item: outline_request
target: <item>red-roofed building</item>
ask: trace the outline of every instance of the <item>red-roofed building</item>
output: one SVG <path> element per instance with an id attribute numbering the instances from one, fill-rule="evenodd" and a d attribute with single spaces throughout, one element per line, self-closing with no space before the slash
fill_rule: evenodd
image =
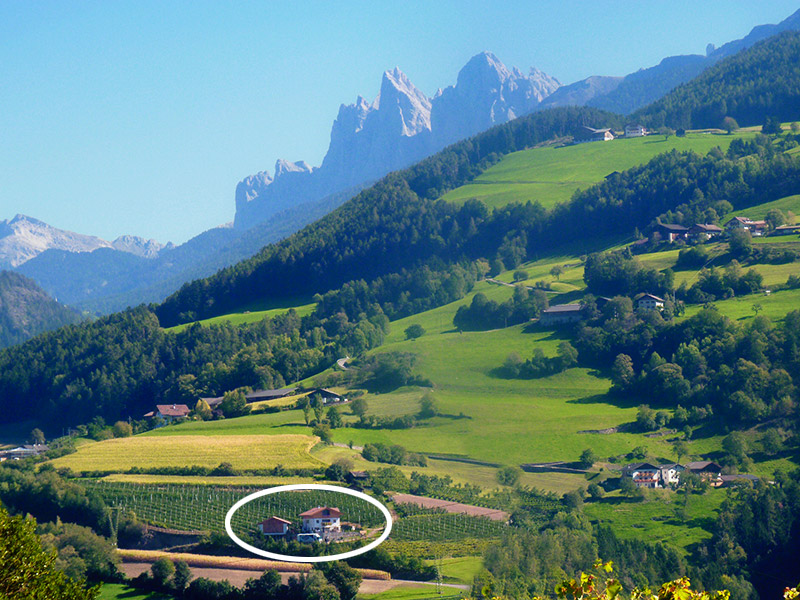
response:
<path id="1" fill-rule="evenodd" d="M 291 523 L 290 521 L 274 516 L 272 516 L 258 524 L 259 531 L 264 535 L 273 536 L 283 536 L 287 534 Z"/>
<path id="2" fill-rule="evenodd" d="M 145 418 L 153 418 L 158 417 L 168 422 L 170 422 L 176 419 L 188 417 L 190 410 L 188 406 L 184 404 L 173 404 L 171 405 L 157 405 L 155 411 L 152 411 L 144 415 Z"/>
<path id="3" fill-rule="evenodd" d="M 322 533 L 328 531 L 341 531 L 340 516 L 341 514 L 338 508 L 326 507 L 317 507 L 304 512 L 299 515 L 303 523 L 303 532 L 312 533 Z"/>

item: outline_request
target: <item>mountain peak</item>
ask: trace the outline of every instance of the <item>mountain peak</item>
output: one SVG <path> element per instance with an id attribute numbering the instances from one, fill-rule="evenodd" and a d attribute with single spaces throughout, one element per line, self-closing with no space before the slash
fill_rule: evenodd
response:
<path id="1" fill-rule="evenodd" d="M 458 74 L 457 83 L 458 86 L 464 85 L 468 86 L 492 84 L 497 88 L 501 86 L 503 82 L 512 77 L 512 75 L 503 63 L 492 53 L 484 51 L 471 58 Z"/>
<path id="2" fill-rule="evenodd" d="M 292 162 L 281 159 L 277 159 L 275 167 L 275 173 L 274 180 L 288 173 L 309 173 L 314 169 L 304 161 Z"/>

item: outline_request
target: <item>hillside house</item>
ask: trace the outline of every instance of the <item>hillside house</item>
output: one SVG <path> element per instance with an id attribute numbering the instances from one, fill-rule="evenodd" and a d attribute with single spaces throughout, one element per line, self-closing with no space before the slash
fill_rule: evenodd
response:
<path id="1" fill-rule="evenodd" d="M 288 532 L 292 522 L 275 516 L 272 516 L 258 524 L 258 528 L 261 533 L 266 536 L 285 536 Z"/>
<path id="2" fill-rule="evenodd" d="M 688 233 L 690 239 L 698 241 L 705 241 L 714 237 L 721 235 L 723 231 L 718 225 L 705 223 L 706 224 L 696 224 L 689 228 Z"/>
<path id="3" fill-rule="evenodd" d="M 714 487 L 718 487 L 722 484 L 721 473 L 721 466 L 712 461 L 693 461 L 695 462 L 690 462 L 685 465 L 685 469 L 697 475 L 703 480 L 708 482 Z"/>
<path id="4" fill-rule="evenodd" d="M 725 224 L 725 230 L 729 233 L 738 229 L 747 229 L 753 237 L 758 237 L 764 235 L 766 228 L 766 222 L 762 220 L 758 221 L 751 220 L 747 217 L 734 217 Z"/>
<path id="5" fill-rule="evenodd" d="M 304 512 L 299 515 L 302 520 L 302 531 L 305 533 L 322 533 L 336 531 L 341 531 L 340 512 L 338 508 L 326 507 L 317 507 Z"/>
<path id="6" fill-rule="evenodd" d="M 747 482 L 754 485 L 760 480 L 757 476 L 749 474 L 734 474 L 730 475 L 720 475 L 720 487 L 732 487 L 738 483 Z"/>
<path id="7" fill-rule="evenodd" d="M 663 309 L 665 301 L 661 298 L 652 294 L 642 294 L 635 299 L 637 310 L 659 310 Z"/>
<path id="8" fill-rule="evenodd" d="M 649 133 L 643 126 L 639 124 L 633 125 L 627 125 L 625 128 L 625 138 L 637 137 L 641 137 L 645 136 Z"/>
<path id="9" fill-rule="evenodd" d="M 539 324 L 545 326 L 574 323 L 582 320 L 584 312 L 584 306 L 581 304 L 563 304 L 549 307 L 542 312 L 539 319 Z"/>
<path id="10" fill-rule="evenodd" d="M 188 417 L 190 410 L 188 406 L 184 404 L 173 404 L 171 405 L 157 405 L 156 410 L 145 414 L 144 418 L 159 418 L 167 422 L 172 422 L 177 419 Z"/>
<path id="11" fill-rule="evenodd" d="M 609 128 L 599 129 L 591 128 L 593 127 L 584 126 L 579 131 L 574 138 L 576 142 L 610 141 L 615 139 L 613 134 Z"/>
<path id="12" fill-rule="evenodd" d="M 689 228 L 676 224 L 665 224 L 659 223 L 657 230 L 664 240 L 672 243 L 678 240 L 687 241 Z"/>
<path id="13" fill-rule="evenodd" d="M 292 395 L 296 392 L 297 388 L 295 387 L 287 387 L 285 388 L 254 391 L 246 394 L 246 401 L 249 403 L 282 398 Z"/>
<path id="14" fill-rule="evenodd" d="M 310 396 L 316 395 L 320 396 L 322 400 L 323 404 L 334 404 L 338 403 L 347 402 L 348 400 L 347 398 L 336 392 L 329 389 L 323 388 L 316 388 L 311 392 Z"/>
<path id="15" fill-rule="evenodd" d="M 656 488 L 661 487 L 660 483 L 661 479 L 661 471 L 660 467 L 646 462 L 635 463 L 624 466 L 622 470 L 622 477 L 631 477 L 637 488 Z"/>
<path id="16" fill-rule="evenodd" d="M 0 462 L 8 460 L 19 460 L 25 458 L 38 456 L 49 450 L 49 446 L 45 444 L 27 444 L 18 447 L 2 451 L 0 451 Z"/>
<path id="17" fill-rule="evenodd" d="M 677 486 L 680 482 L 680 474 L 685 471 L 685 467 L 677 463 L 673 463 L 659 466 L 660 472 L 660 482 L 663 487 L 670 486 Z"/>

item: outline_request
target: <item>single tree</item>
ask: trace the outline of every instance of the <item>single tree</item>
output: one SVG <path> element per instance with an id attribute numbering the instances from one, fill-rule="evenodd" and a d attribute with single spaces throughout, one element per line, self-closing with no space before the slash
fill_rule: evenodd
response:
<path id="1" fill-rule="evenodd" d="M 213 413 L 207 401 L 201 398 L 196 402 L 194 409 L 194 414 L 202 420 L 209 420 L 213 417 Z"/>
<path id="2" fill-rule="evenodd" d="M 591 468 L 598 459 L 598 457 L 591 448 L 586 448 L 581 454 L 579 459 L 579 463 L 582 468 L 587 469 Z"/>
<path id="3" fill-rule="evenodd" d="M 564 273 L 564 268 L 560 265 L 554 265 L 550 270 L 550 274 L 558 280 L 560 280 L 560 276 Z"/>
<path id="4" fill-rule="evenodd" d="M 130 423 L 123 421 L 118 421 L 114 424 L 113 429 L 114 437 L 118 438 L 129 437 L 133 435 L 133 429 Z"/>
<path id="5" fill-rule="evenodd" d="M 322 398 L 319 394 L 313 394 L 311 397 L 311 406 L 314 412 L 315 418 L 318 423 L 322 421 L 324 405 Z"/>
<path id="6" fill-rule="evenodd" d="M 529 275 L 527 271 L 522 270 L 518 270 L 514 272 L 513 277 L 514 282 L 520 282 L 528 279 Z"/>
<path id="7" fill-rule="evenodd" d="M 163 556 L 155 560 L 151 567 L 152 578 L 162 589 L 166 587 L 167 582 L 175 572 L 175 564 L 168 558 Z"/>
<path id="8" fill-rule="evenodd" d="M 800 123 L 799 123 L 795 121 L 791 123 L 790 128 L 792 132 L 792 133 L 797 134 L 800 130 Z"/>
<path id="9" fill-rule="evenodd" d="M 33 444 L 44 444 L 46 440 L 45 436 L 41 429 L 35 427 L 30 433 L 30 439 Z"/>
<path id="10" fill-rule="evenodd" d="M 506 486 L 514 486 L 519 482 L 521 475 L 521 469 L 513 466 L 506 466 L 498 470 L 496 476 L 499 483 Z"/>
<path id="11" fill-rule="evenodd" d="M 368 410 L 368 404 L 366 400 L 362 397 L 358 397 L 351 401 L 350 407 L 352 414 L 356 416 L 363 422 L 366 414 Z"/>
<path id="12" fill-rule="evenodd" d="M 309 398 L 307 396 L 300 399 L 298 403 L 303 412 L 306 426 L 310 425 L 310 419 L 311 407 Z"/>
<path id="13" fill-rule="evenodd" d="M 219 407 L 221 411 L 226 418 L 234 418 L 247 415 L 251 412 L 251 407 L 247 405 L 247 400 L 243 390 L 233 390 L 225 393 Z"/>
<path id="14" fill-rule="evenodd" d="M 405 336 L 407 340 L 411 340 L 416 339 L 423 336 L 426 332 L 422 326 L 418 324 L 412 324 L 404 330 Z"/>
<path id="15" fill-rule="evenodd" d="M 333 429 L 342 427 L 343 423 L 342 418 L 336 406 L 331 406 L 327 412 L 327 419 L 330 426 Z"/>
<path id="16" fill-rule="evenodd" d="M 732 132 L 738 130 L 739 126 L 736 120 L 730 116 L 726 116 L 722 122 L 722 129 L 726 131 L 728 134 L 732 134 Z"/>
<path id="17" fill-rule="evenodd" d="M 432 393 L 428 392 L 419 400 L 420 409 L 418 415 L 419 418 L 424 419 L 432 418 L 439 414 L 438 404 Z"/>

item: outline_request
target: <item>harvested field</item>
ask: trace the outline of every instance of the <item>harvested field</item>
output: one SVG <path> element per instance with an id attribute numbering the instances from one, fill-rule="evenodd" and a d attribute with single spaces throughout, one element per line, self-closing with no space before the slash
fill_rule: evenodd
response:
<path id="1" fill-rule="evenodd" d="M 510 518 L 510 514 L 504 511 L 443 500 L 427 497 L 417 496 L 409 494 L 393 494 L 392 499 L 395 503 L 402 504 L 411 504 L 425 508 L 431 508 L 442 509 L 449 513 L 485 517 L 495 521 L 506 522 Z"/>
<path id="2" fill-rule="evenodd" d="M 234 469 L 264 469 L 282 465 L 287 468 L 318 468 L 326 465 L 309 454 L 309 450 L 317 443 L 318 438 L 304 435 L 283 435 L 207 436 L 197 435 L 175 436 L 138 436 L 112 439 L 83 445 L 74 453 L 51 461 L 55 468 L 66 467 L 76 472 L 123 472 L 133 468 L 183 467 L 195 465 L 214 468 L 224 461 L 230 463 Z"/>
<path id="3" fill-rule="evenodd" d="M 118 549 L 118 553 L 123 563 L 146 564 L 151 564 L 160 557 L 166 557 L 172 560 L 182 560 L 192 568 L 215 569 L 230 571 L 246 571 L 250 573 L 260 573 L 268 569 L 273 569 L 283 573 L 298 573 L 311 571 L 312 565 L 308 563 L 290 563 L 263 559 L 222 556 L 216 556 L 186 553 L 175 553 L 151 550 L 140 550 Z M 391 580 L 389 572 L 371 569 L 357 569 L 364 579 Z"/>

